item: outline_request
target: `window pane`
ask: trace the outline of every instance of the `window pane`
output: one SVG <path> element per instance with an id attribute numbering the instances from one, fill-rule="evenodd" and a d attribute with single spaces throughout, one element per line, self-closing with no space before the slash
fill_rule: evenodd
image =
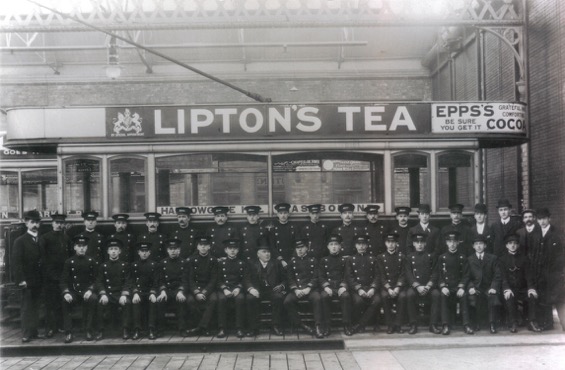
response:
<path id="1" fill-rule="evenodd" d="M 0 212 L 1 218 L 19 218 L 19 207 L 18 180 L 18 176 L 17 172 L 0 171 Z"/>
<path id="2" fill-rule="evenodd" d="M 430 203 L 430 177 L 428 165 L 428 156 L 416 153 L 407 153 L 393 156 L 393 206 L 404 206 L 417 207 L 420 203 Z"/>
<path id="3" fill-rule="evenodd" d="M 24 210 L 35 209 L 42 211 L 56 212 L 57 208 L 57 173 L 55 168 L 51 169 L 41 170 L 22 173 L 23 191 L 23 202 Z"/>
<path id="4" fill-rule="evenodd" d="M 451 204 L 460 203 L 467 207 L 472 207 L 474 202 L 474 182 L 473 159 L 472 154 L 461 152 L 449 152 L 438 155 L 438 209 L 447 209 Z"/>
<path id="5" fill-rule="evenodd" d="M 146 187 L 145 174 L 145 160 L 138 158 L 122 158 L 118 159 L 114 159 L 110 161 L 110 191 L 111 213 L 141 213 L 145 212 Z"/>
<path id="6" fill-rule="evenodd" d="M 267 170 L 267 157 L 249 155 L 233 154 L 195 154 L 169 157 L 156 158 L 157 207 L 174 207 L 188 205 L 246 205 L 251 204 L 266 205 L 268 201 Z"/>
<path id="7" fill-rule="evenodd" d="M 383 159 L 382 155 L 347 153 L 349 154 L 335 153 L 303 153 L 284 156 L 278 156 L 273 159 L 273 203 L 288 202 L 292 204 L 309 204 L 313 203 L 330 204 L 338 204 L 346 202 L 357 203 L 380 203 L 384 202 Z"/>
<path id="8" fill-rule="evenodd" d="M 92 159 L 76 159 L 66 161 L 64 166 L 65 172 L 64 176 L 65 178 L 64 192 L 65 210 L 68 213 L 76 213 L 85 210 L 92 210 L 101 211 L 101 194 L 100 161 Z"/>

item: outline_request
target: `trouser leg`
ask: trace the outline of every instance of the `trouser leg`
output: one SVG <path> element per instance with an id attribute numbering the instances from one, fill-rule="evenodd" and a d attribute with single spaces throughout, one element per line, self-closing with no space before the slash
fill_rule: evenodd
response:
<path id="1" fill-rule="evenodd" d="M 244 329 L 245 325 L 245 293 L 241 293 L 234 297 L 235 308 L 236 314 L 236 328 L 239 329 Z"/>
<path id="2" fill-rule="evenodd" d="M 286 297 L 284 301 L 284 306 L 290 318 L 292 323 L 296 326 L 300 325 L 301 320 L 299 315 L 298 310 L 297 304 L 298 300 L 297 296 L 293 293 L 289 293 Z"/>
<path id="3" fill-rule="evenodd" d="M 380 308 L 381 303 L 381 299 L 379 295 L 375 294 L 372 298 L 366 298 L 365 301 L 368 305 L 359 322 L 359 326 L 362 327 L 366 326 L 371 319 L 376 319 L 377 310 Z"/>
<path id="4" fill-rule="evenodd" d="M 351 297 L 349 293 L 348 292 L 344 292 L 339 298 L 340 299 L 342 314 L 342 319 L 343 325 L 347 326 L 351 325 L 351 321 L 352 315 L 351 317 L 352 306 Z"/>
<path id="5" fill-rule="evenodd" d="M 246 305 L 247 317 L 248 329 L 253 331 L 257 329 L 259 325 L 259 313 L 260 299 L 250 294 L 248 294 L 246 298 Z"/>
<path id="6" fill-rule="evenodd" d="M 415 289 L 411 288 L 409 288 L 406 292 L 406 303 L 408 315 L 408 319 L 410 324 L 417 324 L 418 320 L 418 294 Z"/>
<path id="7" fill-rule="evenodd" d="M 271 299 L 272 307 L 272 325 L 275 326 L 281 326 L 282 322 L 283 304 L 285 296 L 283 294 L 274 292 L 273 291 Z"/>
<path id="8" fill-rule="evenodd" d="M 321 326 L 323 321 L 323 312 L 321 302 L 320 294 L 316 291 L 311 291 L 308 297 L 309 300 L 312 306 L 312 309 L 314 317 L 315 325 L 317 326 Z"/>
<path id="9" fill-rule="evenodd" d="M 332 302 L 331 296 L 328 295 L 327 292 L 323 291 L 320 294 L 320 299 L 323 312 L 323 318 L 322 322 L 325 327 L 329 327 L 330 326 L 331 318 L 331 300 Z"/>
<path id="10" fill-rule="evenodd" d="M 204 311 L 198 326 L 205 329 L 208 329 L 218 301 L 217 294 L 215 293 L 211 293 L 207 298 L 206 302 L 202 304 L 204 304 Z"/>

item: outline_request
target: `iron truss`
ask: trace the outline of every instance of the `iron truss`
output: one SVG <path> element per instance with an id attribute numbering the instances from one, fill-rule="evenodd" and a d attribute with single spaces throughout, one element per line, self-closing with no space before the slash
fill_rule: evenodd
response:
<path id="1" fill-rule="evenodd" d="M 37 2 L 100 27 L 115 30 L 203 29 L 242 28 L 336 27 L 418 26 L 444 26 L 449 25 L 494 27 L 499 26 L 522 26 L 524 22 L 523 0 L 35 0 L 31 2 L 19 0 L 17 6 L 8 6 L 0 13 L 0 32 L 42 32 L 83 31 L 87 28 L 61 15 L 50 12 L 33 3 Z"/>

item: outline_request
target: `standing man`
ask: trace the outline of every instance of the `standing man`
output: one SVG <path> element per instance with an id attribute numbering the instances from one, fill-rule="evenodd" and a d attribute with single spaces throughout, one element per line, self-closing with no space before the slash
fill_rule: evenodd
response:
<path id="1" fill-rule="evenodd" d="M 133 262 L 136 255 L 135 246 L 135 235 L 127 230 L 128 224 L 129 215 L 124 213 L 120 214 L 115 214 L 111 216 L 114 222 L 115 231 L 109 237 L 109 239 L 117 239 L 121 241 L 123 246 L 120 256 L 121 260 L 129 263 Z"/>
<path id="2" fill-rule="evenodd" d="M 147 231 L 141 234 L 137 240 L 150 243 L 151 247 L 151 252 L 150 256 L 154 261 L 159 262 L 167 256 L 167 250 L 165 246 L 166 235 L 159 232 L 159 227 L 161 214 L 156 212 L 150 212 L 143 214 L 146 219 L 146 223 Z"/>
<path id="3" fill-rule="evenodd" d="M 461 204 L 455 204 L 450 206 L 450 212 L 451 224 L 444 226 L 441 230 L 441 239 L 440 243 L 442 248 L 440 254 L 447 252 L 446 243 L 449 234 L 455 231 L 459 236 L 458 251 L 468 257 L 472 252 L 472 233 L 470 228 L 463 219 L 463 215 L 462 214 L 464 206 Z"/>
<path id="4" fill-rule="evenodd" d="M 486 205 L 482 203 L 476 203 L 474 209 L 474 216 L 475 222 L 473 226 L 471 227 L 473 238 L 480 236 L 484 237 L 486 241 L 486 247 L 485 252 L 493 254 L 493 248 L 492 244 L 490 226 L 486 223 L 487 217 L 488 209 Z"/>
<path id="5" fill-rule="evenodd" d="M 211 251 L 213 256 L 218 259 L 226 256 L 223 242 L 228 239 L 235 238 L 237 230 L 236 227 L 228 224 L 228 220 L 229 208 L 224 206 L 217 206 L 212 208 L 212 212 L 214 215 L 214 225 L 210 226 L 207 231 L 207 235 L 210 237 L 211 243 Z"/>
<path id="6" fill-rule="evenodd" d="M 38 233 L 41 217 L 38 211 L 34 210 L 30 210 L 24 214 L 24 221 L 27 229 L 26 233 L 16 239 L 13 246 L 12 257 L 12 265 L 15 284 L 21 289 L 21 319 L 22 341 L 24 343 L 30 342 L 32 338 L 38 338 L 39 313 L 38 310 L 40 304 L 40 300 L 43 279 L 42 272 L 42 251 L 38 242 Z"/>
<path id="7" fill-rule="evenodd" d="M 439 245 L 440 231 L 436 226 L 430 224 L 430 219 L 431 209 L 429 204 L 420 204 L 418 208 L 418 213 L 419 223 L 409 229 L 409 233 L 407 239 L 407 245 L 410 252 L 414 252 L 414 243 L 415 235 L 424 233 L 426 235 L 425 252 L 432 253 L 437 257 L 440 249 Z"/>
<path id="8" fill-rule="evenodd" d="M 327 255 L 326 241 L 327 239 L 329 230 L 326 225 L 320 222 L 320 217 L 322 210 L 322 204 L 314 204 L 307 206 L 309 213 L 309 222 L 305 225 L 303 227 L 300 234 L 310 241 L 310 254 L 318 259 L 318 260 Z"/>
<path id="9" fill-rule="evenodd" d="M 536 211 L 529 209 L 527 209 L 522 212 L 522 218 L 524 226 L 515 233 L 519 236 L 520 252 L 526 254 L 530 259 L 534 256 L 532 254 L 534 249 L 538 249 L 536 247 L 541 241 L 542 236 L 541 227 L 536 219 Z"/>
<path id="10" fill-rule="evenodd" d="M 82 214 L 84 221 L 85 230 L 77 235 L 87 238 L 89 240 L 89 244 L 87 250 L 87 255 L 94 258 L 97 263 L 101 263 L 105 258 L 104 252 L 105 240 L 105 236 L 96 230 L 98 213 L 95 211 L 87 211 Z"/>
<path id="11" fill-rule="evenodd" d="M 290 204 L 286 203 L 278 203 L 275 207 L 277 219 L 270 231 L 270 239 L 272 246 L 272 252 L 274 257 L 280 261 L 284 267 L 286 267 L 292 256 L 294 250 L 293 245 L 296 235 L 294 226 L 289 222 L 290 212 Z"/>
<path id="12" fill-rule="evenodd" d="M 141 338 L 141 331 L 148 327 L 148 339 L 152 340 L 156 340 L 157 295 L 158 279 L 158 263 L 150 258 L 151 248 L 151 244 L 147 242 L 138 242 L 136 245 L 139 258 L 131 264 L 132 311 L 134 332 L 132 337 L 133 341 Z"/>
<path id="13" fill-rule="evenodd" d="M 344 203 L 340 205 L 339 204 L 338 209 L 340 213 L 340 217 L 342 220 L 342 225 L 337 227 L 332 230 L 331 234 L 339 235 L 342 239 L 342 254 L 345 256 L 350 256 L 355 254 L 355 239 L 357 235 L 364 234 L 364 230 L 360 227 L 355 226 L 353 223 L 354 216 L 353 212 L 355 208 L 354 204 L 348 203 Z"/>
<path id="14" fill-rule="evenodd" d="M 410 232 L 409 221 L 409 215 L 411 211 L 410 207 L 401 206 L 395 208 L 396 218 L 397 222 L 394 226 L 390 228 L 389 233 L 398 234 L 399 236 L 398 241 L 399 247 L 399 251 L 406 256 L 411 248 L 407 245 L 409 230 Z"/>
<path id="15" fill-rule="evenodd" d="M 500 217 L 498 220 L 491 225 L 491 235 L 493 251 L 496 256 L 500 256 L 506 252 L 505 243 L 506 237 L 516 234 L 521 226 L 519 221 L 514 219 L 510 216 L 512 208 L 512 206 L 507 199 L 500 199 L 497 204 L 497 210 Z M 522 248 L 523 252 L 524 248 Z"/>
<path id="16" fill-rule="evenodd" d="M 43 235 L 39 238 L 39 244 L 44 258 L 43 263 L 43 277 L 45 301 L 45 314 L 46 338 L 52 338 L 57 331 L 63 331 L 62 305 L 61 300 L 60 280 L 62 273 L 65 260 L 69 258 L 72 250 L 71 239 L 64 230 L 66 215 L 57 213 L 52 215 L 52 226 L 53 230 Z"/>
<path id="17" fill-rule="evenodd" d="M 177 217 L 178 224 L 177 224 L 172 232 L 171 231 L 170 237 L 180 240 L 181 242 L 180 258 L 187 260 L 186 259 L 191 256 L 195 253 L 195 240 L 198 230 L 191 226 L 190 224 L 192 209 L 189 207 L 176 207 L 175 210 Z"/>
<path id="18" fill-rule="evenodd" d="M 369 205 L 363 209 L 366 213 L 366 218 L 367 220 L 362 232 L 369 237 L 370 246 L 369 247 L 369 253 L 376 257 L 377 256 L 385 252 L 386 248 L 384 242 L 384 236 L 386 232 L 386 226 L 381 222 L 379 222 L 379 216 L 378 212 L 380 208 L 378 205 Z"/>
<path id="19" fill-rule="evenodd" d="M 257 255 L 257 240 L 261 237 L 268 235 L 268 230 L 260 224 L 260 217 L 261 207 L 252 205 L 244 207 L 244 210 L 247 214 L 247 224 L 240 229 L 240 239 L 242 242 L 242 250 L 239 257 L 248 262 L 256 259 Z"/>

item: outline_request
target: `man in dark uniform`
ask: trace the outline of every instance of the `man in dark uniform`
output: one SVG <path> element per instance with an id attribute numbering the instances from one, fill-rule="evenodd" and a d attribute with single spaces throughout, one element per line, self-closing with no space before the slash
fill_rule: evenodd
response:
<path id="1" fill-rule="evenodd" d="M 247 224 L 240 229 L 240 238 L 242 245 L 242 249 L 239 254 L 240 258 L 248 262 L 256 259 L 257 255 L 257 241 L 260 237 L 268 235 L 268 231 L 260 222 L 260 217 L 261 207 L 257 206 L 247 206 L 243 208 L 247 215 Z"/>
<path id="2" fill-rule="evenodd" d="M 483 236 L 486 241 L 486 247 L 485 252 L 488 253 L 493 254 L 494 249 L 492 244 L 490 228 L 486 221 L 487 217 L 488 209 L 486 205 L 482 203 L 476 203 L 474 209 L 474 216 L 475 222 L 471 228 L 473 238 L 479 236 Z"/>
<path id="3" fill-rule="evenodd" d="M 129 215 L 122 213 L 111 215 L 114 222 L 115 231 L 107 238 L 112 239 L 119 239 L 122 243 L 123 247 L 120 256 L 120 260 L 130 263 L 133 262 L 137 254 L 135 250 L 135 244 L 136 240 L 135 235 L 127 230 L 128 224 Z"/>
<path id="4" fill-rule="evenodd" d="M 353 212 L 355 208 L 354 204 L 349 203 L 345 203 L 338 206 L 338 209 L 340 213 L 340 217 L 342 220 L 342 224 L 332 230 L 331 234 L 339 235 L 342 239 L 342 255 L 346 256 L 350 256 L 355 254 L 355 236 L 362 234 L 366 234 L 362 227 L 356 226 L 353 224 L 354 216 Z"/>
<path id="5" fill-rule="evenodd" d="M 274 223 L 274 225 L 270 230 L 269 236 L 272 248 L 271 249 L 273 256 L 280 261 L 285 268 L 293 255 L 293 244 L 296 237 L 295 227 L 289 222 L 290 212 L 290 204 L 286 203 L 278 203 L 275 207 L 277 219 Z"/>
<path id="6" fill-rule="evenodd" d="M 320 272 L 321 300 L 324 313 L 324 323 L 323 328 L 325 337 L 331 333 L 331 302 L 333 297 L 338 297 L 340 301 L 342 314 L 342 321 L 344 328 L 344 334 L 348 336 L 352 336 L 351 321 L 351 297 L 348 291 L 345 276 L 345 271 L 346 257 L 341 255 L 341 244 L 342 238 L 338 235 L 329 235 L 328 244 L 329 255 L 321 259 L 319 266 Z"/>
<path id="7" fill-rule="evenodd" d="M 496 324 L 498 317 L 498 307 L 500 304 L 499 298 L 501 281 L 501 276 L 497 256 L 485 252 L 487 239 L 484 235 L 477 235 L 474 239 L 473 247 L 475 251 L 472 255 L 468 257 L 469 263 L 470 279 L 467 287 L 469 296 L 469 305 L 472 310 L 474 321 L 476 331 L 480 330 L 480 324 L 481 318 L 486 312 L 488 314 L 491 335 L 497 333 Z"/>
<path id="8" fill-rule="evenodd" d="M 320 295 L 318 291 L 319 276 L 318 263 L 315 257 L 308 255 L 309 241 L 305 239 L 295 239 L 294 244 L 296 255 L 291 258 L 287 267 L 288 281 L 290 293 L 286 297 L 284 301 L 284 305 L 295 328 L 299 326 L 309 334 L 314 335 L 318 338 L 324 337 L 321 327 L 323 318 Z M 310 302 L 312 307 L 316 329 L 315 330 L 303 322 L 300 317 L 298 309 L 298 301 L 307 299 Z"/>
<path id="9" fill-rule="evenodd" d="M 71 255 L 72 248 L 71 239 L 64 230 L 66 215 L 57 213 L 52 215 L 52 226 L 53 230 L 41 235 L 39 239 L 39 245 L 42 251 L 43 257 L 43 278 L 45 301 L 45 315 L 46 337 L 51 339 L 58 330 L 63 330 L 63 323 L 60 284 L 60 280 L 63 270 L 64 263 Z"/>
<path id="10" fill-rule="evenodd" d="M 470 325 L 468 302 L 466 294 L 466 289 L 469 279 L 469 266 L 467 256 L 459 251 L 458 248 L 461 241 L 459 232 L 455 230 L 447 232 L 444 236 L 446 241 L 448 251 L 438 257 L 438 280 L 441 293 L 441 317 L 443 325 L 442 335 L 450 335 L 451 315 L 455 310 L 456 303 L 460 303 L 460 308 L 463 321 L 464 331 L 467 334 L 475 334 Z"/>
<path id="11" fill-rule="evenodd" d="M 399 247 L 399 251 L 406 256 L 410 250 L 407 244 L 408 236 L 410 230 L 409 223 L 409 216 L 411 211 L 410 207 L 400 206 L 395 208 L 396 218 L 397 222 L 387 232 L 397 234 L 399 235 L 398 241 Z"/>
<path id="12" fill-rule="evenodd" d="M 225 247 L 223 243 L 225 239 L 236 238 L 237 228 L 228 224 L 228 215 L 230 210 L 228 207 L 220 206 L 211 208 L 214 215 L 214 220 L 215 224 L 209 227 L 206 234 L 210 237 L 211 243 L 211 249 L 212 255 L 218 259 L 225 256 Z"/>
<path id="13" fill-rule="evenodd" d="M 533 280 L 533 276 L 529 258 L 523 253 L 519 252 L 520 245 L 518 235 L 510 235 L 506 237 L 506 246 L 507 252 L 500 257 L 500 267 L 502 278 L 502 289 L 510 325 L 510 333 L 517 333 L 518 323 L 522 321 L 519 317 L 518 305 L 519 303 L 527 307 L 528 317 L 528 329 L 535 332 L 541 332 L 536 319 L 536 311 L 538 295 Z"/>
<path id="14" fill-rule="evenodd" d="M 104 336 L 105 324 L 109 320 L 113 323 L 114 319 L 121 307 L 121 317 L 122 339 L 126 340 L 129 339 L 130 303 L 130 276 L 129 263 L 120 259 L 120 255 L 124 246 L 121 240 L 117 239 L 109 239 L 107 242 L 107 253 L 109 257 L 106 262 L 101 263 L 99 267 L 96 286 L 99 298 L 98 305 L 98 322 L 99 331 L 95 340 L 101 340 Z M 109 315 L 111 311 L 113 315 Z"/>
<path id="15" fill-rule="evenodd" d="M 224 240 L 225 252 L 226 257 L 221 258 L 218 262 L 218 277 L 217 281 L 218 289 L 218 323 L 219 329 L 217 337 L 222 338 L 226 337 L 227 317 L 227 306 L 232 299 L 235 306 L 235 316 L 236 336 L 242 339 L 245 335 L 244 329 L 245 323 L 245 290 L 251 285 L 249 279 L 248 264 L 237 257 L 238 256 L 241 240 L 234 238 Z"/>
<path id="16" fill-rule="evenodd" d="M 161 214 L 156 212 L 150 212 L 143 214 L 146 219 L 146 223 L 147 231 L 138 236 L 138 241 L 150 243 L 151 247 L 151 252 L 150 256 L 154 261 L 159 262 L 167 257 L 167 250 L 165 247 L 166 235 L 160 232 L 159 231 L 159 227 Z"/>
<path id="17" fill-rule="evenodd" d="M 441 334 L 441 330 L 438 326 L 440 319 L 440 294 L 437 288 L 438 283 L 437 281 L 436 258 L 435 254 L 431 252 L 426 252 L 426 244 L 427 234 L 423 232 L 415 232 L 412 236 L 414 252 L 408 255 L 405 274 L 407 283 L 409 287 L 407 291 L 407 305 L 410 328 L 408 333 L 412 335 L 417 333 L 418 315 L 418 303 L 423 301 L 429 304 L 430 316 L 430 321 L 429 332 L 436 334 Z"/>
<path id="18" fill-rule="evenodd" d="M 463 219 L 463 215 L 462 214 L 464 206 L 461 204 L 455 204 L 450 206 L 450 212 L 451 224 L 445 226 L 441 229 L 440 246 L 441 244 L 440 255 L 447 252 L 446 242 L 449 234 L 455 231 L 458 233 L 460 242 L 457 250 L 465 256 L 468 256 L 473 253 L 472 244 L 472 234 L 471 229 Z"/>
<path id="19" fill-rule="evenodd" d="M 300 235 L 308 239 L 310 243 L 310 248 L 309 253 L 318 259 L 320 259 L 328 254 L 327 245 L 328 229 L 326 225 L 320 222 L 320 217 L 322 210 L 322 204 L 313 204 L 308 206 L 307 206 L 310 221 L 303 226 L 301 230 Z"/>
<path id="20" fill-rule="evenodd" d="M 170 237 L 181 241 L 181 245 L 180 258 L 187 260 L 186 259 L 195 253 L 195 240 L 198 230 L 190 224 L 192 209 L 189 207 L 176 207 L 175 210 L 177 217 L 177 223 L 170 235 Z"/>
<path id="21" fill-rule="evenodd" d="M 500 217 L 497 221 L 492 224 L 490 228 L 493 252 L 496 256 L 500 256 L 501 254 L 506 253 L 505 245 L 504 241 L 507 236 L 516 234 L 521 227 L 519 220 L 516 220 L 511 217 L 512 204 L 506 199 L 500 199 L 497 204 L 497 210 Z"/>
<path id="22" fill-rule="evenodd" d="M 93 334 L 93 324 L 97 300 L 97 296 L 95 292 L 98 264 L 94 258 L 86 255 L 89 241 L 85 236 L 80 235 L 73 237 L 73 243 L 76 254 L 65 261 L 61 278 L 61 284 L 60 288 L 63 296 L 62 306 L 65 334 L 65 343 L 70 343 L 73 341 L 72 326 L 72 307 L 78 303 L 82 303 L 82 323 L 86 330 L 86 340 L 90 341 L 94 339 Z"/>
<path id="23" fill-rule="evenodd" d="M 399 251 L 398 234 L 389 232 L 385 234 L 384 239 L 385 240 L 386 252 L 378 255 L 376 259 L 382 285 L 380 291 L 385 317 L 388 327 L 387 334 L 399 333 L 403 333 L 402 324 L 405 317 L 406 306 L 405 277 L 405 255 Z M 397 307 L 396 316 L 393 312 L 393 303 L 396 303 Z"/>
<path id="24" fill-rule="evenodd" d="M 105 236 L 100 233 L 96 230 L 98 213 L 94 211 L 86 211 L 88 212 L 83 212 L 82 216 L 84 220 L 85 230 L 77 235 L 82 236 L 88 238 L 89 244 L 87 250 L 87 255 L 94 258 L 96 262 L 100 263 L 105 260 L 104 250 L 105 240 Z"/>
<path id="25" fill-rule="evenodd" d="M 22 342 L 27 343 L 33 338 L 38 338 L 39 313 L 38 310 L 40 304 L 40 300 L 43 278 L 41 269 L 43 260 L 42 251 L 38 242 L 38 234 L 41 218 L 40 213 L 34 209 L 25 213 L 24 220 L 27 230 L 27 232 L 16 239 L 13 246 L 12 255 L 12 267 L 14 275 L 14 281 L 21 291 L 21 307 L 20 311 L 21 317 Z"/>
<path id="26" fill-rule="evenodd" d="M 138 242 L 136 245 L 139 258 L 131 264 L 131 282 L 133 326 L 134 332 L 132 339 L 137 340 L 141 338 L 141 331 L 148 326 L 148 339 L 152 340 L 156 339 L 157 295 L 159 264 L 150 258 L 151 246 L 150 242 Z M 145 325 L 143 321 L 146 321 Z"/>
<path id="27" fill-rule="evenodd" d="M 157 298 L 160 322 L 164 322 L 165 313 L 168 307 L 173 306 L 175 307 L 176 318 L 178 323 L 179 335 L 186 336 L 186 300 L 185 289 L 182 283 L 186 267 L 186 261 L 180 258 L 180 247 L 181 241 L 177 239 L 168 239 L 165 243 L 168 256 L 161 261 L 158 268 L 159 272 L 158 289 L 160 293 Z"/>
<path id="28" fill-rule="evenodd" d="M 364 210 L 366 213 L 366 217 L 367 221 L 362 231 L 366 235 L 368 235 L 370 244 L 369 247 L 369 253 L 373 255 L 373 256 L 377 256 L 385 252 L 386 248 L 384 244 L 384 236 L 387 230 L 383 222 L 379 222 L 379 214 L 378 214 L 380 207 L 377 205 L 369 205 L 364 208 Z"/>
<path id="29" fill-rule="evenodd" d="M 376 319 L 376 317 L 381 305 L 381 300 L 379 292 L 381 288 L 380 278 L 377 266 L 376 257 L 369 254 L 368 250 L 369 244 L 368 236 L 359 234 L 353 242 L 358 253 L 347 259 L 345 273 L 347 284 L 352 297 L 353 311 L 353 315 L 358 321 L 352 328 L 353 333 L 363 332 L 370 319 Z M 378 322 L 375 322 L 375 329 L 378 329 Z"/>
<path id="30" fill-rule="evenodd" d="M 210 237 L 204 235 L 200 235 L 195 238 L 197 252 L 188 258 L 186 265 L 186 270 L 183 284 L 187 289 L 188 293 L 187 298 L 188 308 L 192 319 L 196 320 L 200 319 L 195 327 L 187 331 L 187 335 L 192 336 L 200 335 L 204 334 L 208 335 L 209 326 L 217 304 L 217 297 L 216 288 L 217 282 L 218 260 L 210 253 L 211 245 Z"/>
<path id="31" fill-rule="evenodd" d="M 260 310 L 260 302 L 263 300 L 269 300 L 272 308 L 272 330 L 275 335 L 280 336 L 283 334 L 281 330 L 282 318 L 283 302 L 286 295 L 286 274 L 281 262 L 271 258 L 269 239 L 264 236 L 258 239 L 256 243 L 256 259 L 249 261 L 250 279 L 251 285 L 248 289 L 246 300 L 248 315 L 248 325 L 249 327 L 248 336 L 254 336 L 258 333 L 258 329 Z"/>
<path id="32" fill-rule="evenodd" d="M 439 245 L 440 231 L 436 226 L 430 224 L 430 220 L 431 208 L 429 204 L 420 204 L 418 210 L 419 223 L 417 225 L 410 228 L 407 240 L 407 245 L 410 252 L 414 252 L 414 235 L 423 233 L 426 234 L 426 239 L 425 252 L 432 253 L 437 257 L 441 248 Z"/>

